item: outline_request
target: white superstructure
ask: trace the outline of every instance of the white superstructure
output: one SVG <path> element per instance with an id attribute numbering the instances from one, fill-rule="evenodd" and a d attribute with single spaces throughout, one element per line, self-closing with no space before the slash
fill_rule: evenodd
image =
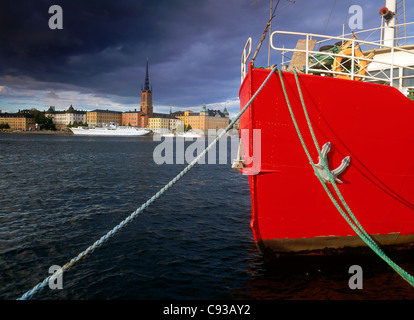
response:
<path id="1" fill-rule="evenodd" d="M 75 135 L 81 135 L 102 136 L 143 136 L 148 134 L 152 131 L 142 128 L 126 127 L 111 125 L 106 127 L 97 127 L 92 129 L 85 127 L 70 128 Z"/>

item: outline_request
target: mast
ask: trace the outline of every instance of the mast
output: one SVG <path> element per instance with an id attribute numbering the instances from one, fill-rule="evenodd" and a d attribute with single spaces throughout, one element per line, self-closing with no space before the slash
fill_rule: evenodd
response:
<path id="1" fill-rule="evenodd" d="M 395 43 L 395 20 L 396 4 L 396 0 L 386 0 L 385 3 L 385 7 L 384 7 L 380 10 L 380 14 L 385 20 L 385 24 L 383 36 L 383 44 L 387 46 L 393 47 Z"/>
<path id="2" fill-rule="evenodd" d="M 407 34 L 406 17 L 406 13 L 405 9 L 406 5 L 406 1 L 404 0 L 397 0 L 396 3 L 396 39 L 397 45 L 406 45 L 407 43 Z"/>
<path id="3" fill-rule="evenodd" d="M 269 34 L 269 38 L 268 55 L 268 67 L 270 67 L 270 63 L 271 47 L 271 36 L 270 38 L 271 32 L 271 25 L 273 6 L 273 0 L 271 0 L 270 7 L 270 19 Z"/>

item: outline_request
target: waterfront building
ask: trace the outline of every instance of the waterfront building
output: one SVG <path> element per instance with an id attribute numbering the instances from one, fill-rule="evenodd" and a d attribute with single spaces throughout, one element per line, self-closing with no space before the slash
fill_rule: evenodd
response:
<path id="1" fill-rule="evenodd" d="M 106 109 L 107 110 L 97 109 L 95 110 L 86 112 L 86 120 L 88 124 L 90 127 L 97 126 L 101 126 L 106 124 L 113 123 L 117 125 L 121 125 L 122 123 L 122 112 L 117 111 L 113 111 Z"/>
<path id="2" fill-rule="evenodd" d="M 8 124 L 10 128 L 10 130 L 21 130 L 25 131 L 34 129 L 36 124 L 35 123 L 34 117 L 32 114 L 25 112 L 20 112 L 16 113 L 0 113 L 0 124 Z"/>
<path id="3" fill-rule="evenodd" d="M 125 126 L 141 127 L 141 112 L 136 110 L 132 111 L 129 111 L 122 113 L 122 125 Z"/>
<path id="4" fill-rule="evenodd" d="M 122 122 L 124 126 L 130 124 L 131 126 L 148 127 L 149 122 L 149 118 L 153 116 L 152 93 L 152 87 L 150 88 L 149 82 L 148 61 L 147 57 L 146 66 L 146 71 L 144 87 L 141 87 L 141 96 L 140 111 L 135 110 L 133 111 L 124 112 Z"/>
<path id="5" fill-rule="evenodd" d="M 180 132 L 184 131 L 184 121 L 183 121 L 180 119 L 174 117 L 170 117 L 169 120 L 169 128 L 171 131 L 175 131 Z"/>
<path id="6" fill-rule="evenodd" d="M 151 117 L 153 118 L 149 118 L 148 128 L 155 132 L 162 132 L 163 130 L 164 129 L 169 130 L 169 119 L 166 117 Z"/>
<path id="7" fill-rule="evenodd" d="M 161 132 L 169 130 L 170 131 L 184 131 L 184 121 L 179 119 L 175 117 L 171 114 L 155 113 L 153 113 L 153 117 L 149 118 L 148 127 L 150 129 L 155 132 L 161 133 Z"/>
<path id="8" fill-rule="evenodd" d="M 170 131 L 183 131 L 185 125 L 187 127 L 190 125 L 192 129 L 197 129 L 203 131 L 206 135 L 208 131 L 210 129 L 218 130 L 226 128 L 230 122 L 228 113 L 225 107 L 222 113 L 220 110 L 208 110 L 204 104 L 201 112 L 197 113 L 190 111 L 180 111 L 168 114 L 154 113 L 153 109 L 152 96 L 153 92 L 149 82 L 148 59 L 147 57 L 146 66 L 146 70 L 144 86 L 141 87 L 141 95 L 140 110 L 129 111 L 122 114 L 122 125 L 127 126 L 127 125 L 145 127 L 150 129 L 155 132 Z"/>
<path id="9" fill-rule="evenodd" d="M 128 111 L 123 113 L 121 121 L 123 126 L 145 127 L 149 127 L 149 118 L 153 117 L 152 91 L 152 87 L 150 88 L 149 82 L 148 61 L 147 57 L 146 68 L 146 72 L 144 85 L 141 89 L 141 97 L 140 110 L 134 109 L 134 111 Z"/>
<path id="10" fill-rule="evenodd" d="M 65 130 L 67 126 L 75 123 L 75 122 L 79 124 L 83 124 L 87 123 L 86 111 L 75 110 L 72 105 L 67 110 L 63 111 L 56 110 L 52 105 L 45 113 L 45 117 L 51 117 L 54 124 L 57 130 Z"/>
<path id="11" fill-rule="evenodd" d="M 189 124 L 192 129 L 196 129 L 201 130 L 207 135 L 207 131 L 212 129 L 214 130 L 225 129 L 230 122 L 229 115 L 226 108 L 222 112 L 218 110 L 213 110 L 207 109 L 205 105 L 204 105 L 201 111 L 198 113 L 190 111 L 182 111 L 174 112 L 172 115 L 179 119 L 184 121 L 184 124 L 187 128 Z"/>

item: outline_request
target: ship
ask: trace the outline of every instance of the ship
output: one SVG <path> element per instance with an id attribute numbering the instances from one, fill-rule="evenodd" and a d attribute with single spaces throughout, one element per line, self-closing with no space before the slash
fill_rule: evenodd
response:
<path id="1" fill-rule="evenodd" d="M 139 136 L 144 136 L 150 134 L 151 130 L 144 128 L 138 128 L 127 126 L 118 126 L 112 123 L 106 126 L 92 128 L 84 127 L 70 128 L 71 131 L 76 135 L 100 136 L 124 136 L 128 137 Z"/>
<path id="2" fill-rule="evenodd" d="M 240 118 L 241 148 L 238 171 L 248 176 L 251 200 L 251 227 L 255 244 L 266 259 L 271 259 L 289 256 L 325 256 L 368 249 L 367 243 L 348 220 L 354 218 L 368 237 L 381 248 L 400 249 L 412 248 L 414 242 L 414 45 L 408 43 L 412 38 L 407 31 L 414 25 L 405 21 L 405 15 L 397 12 L 396 1 L 387 0 L 384 7 L 378 7 L 381 27 L 336 36 L 278 30 L 271 32 L 269 41 L 271 49 L 283 55 L 281 69 L 271 66 L 256 66 L 254 60 L 249 61 L 252 39 L 248 39 L 242 51 L 241 68 L 241 84 L 239 95 L 241 109 L 252 102 Z M 377 35 L 377 40 L 363 40 L 365 35 Z M 283 41 L 294 45 L 288 48 Z"/>
<path id="3" fill-rule="evenodd" d="M 200 138 L 204 136 L 199 132 L 193 131 L 195 130 L 189 130 L 191 131 L 181 132 L 172 132 L 161 134 L 162 137 L 175 138 Z"/>

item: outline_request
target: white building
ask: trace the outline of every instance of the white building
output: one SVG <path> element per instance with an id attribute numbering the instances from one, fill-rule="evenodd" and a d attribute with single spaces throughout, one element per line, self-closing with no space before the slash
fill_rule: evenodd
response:
<path id="1" fill-rule="evenodd" d="M 169 121 L 169 128 L 171 131 L 175 131 L 179 132 L 184 131 L 184 121 L 180 119 L 176 118 L 170 118 Z"/>
<path id="2" fill-rule="evenodd" d="M 76 123 L 81 124 L 85 124 L 86 122 L 86 111 L 79 111 L 74 109 L 71 104 L 71 106 L 65 111 L 56 111 L 54 107 L 50 107 L 45 113 L 45 116 L 48 117 L 48 116 L 52 117 L 53 122 L 55 125 L 57 130 L 64 130 L 67 126 L 67 125 Z"/>

